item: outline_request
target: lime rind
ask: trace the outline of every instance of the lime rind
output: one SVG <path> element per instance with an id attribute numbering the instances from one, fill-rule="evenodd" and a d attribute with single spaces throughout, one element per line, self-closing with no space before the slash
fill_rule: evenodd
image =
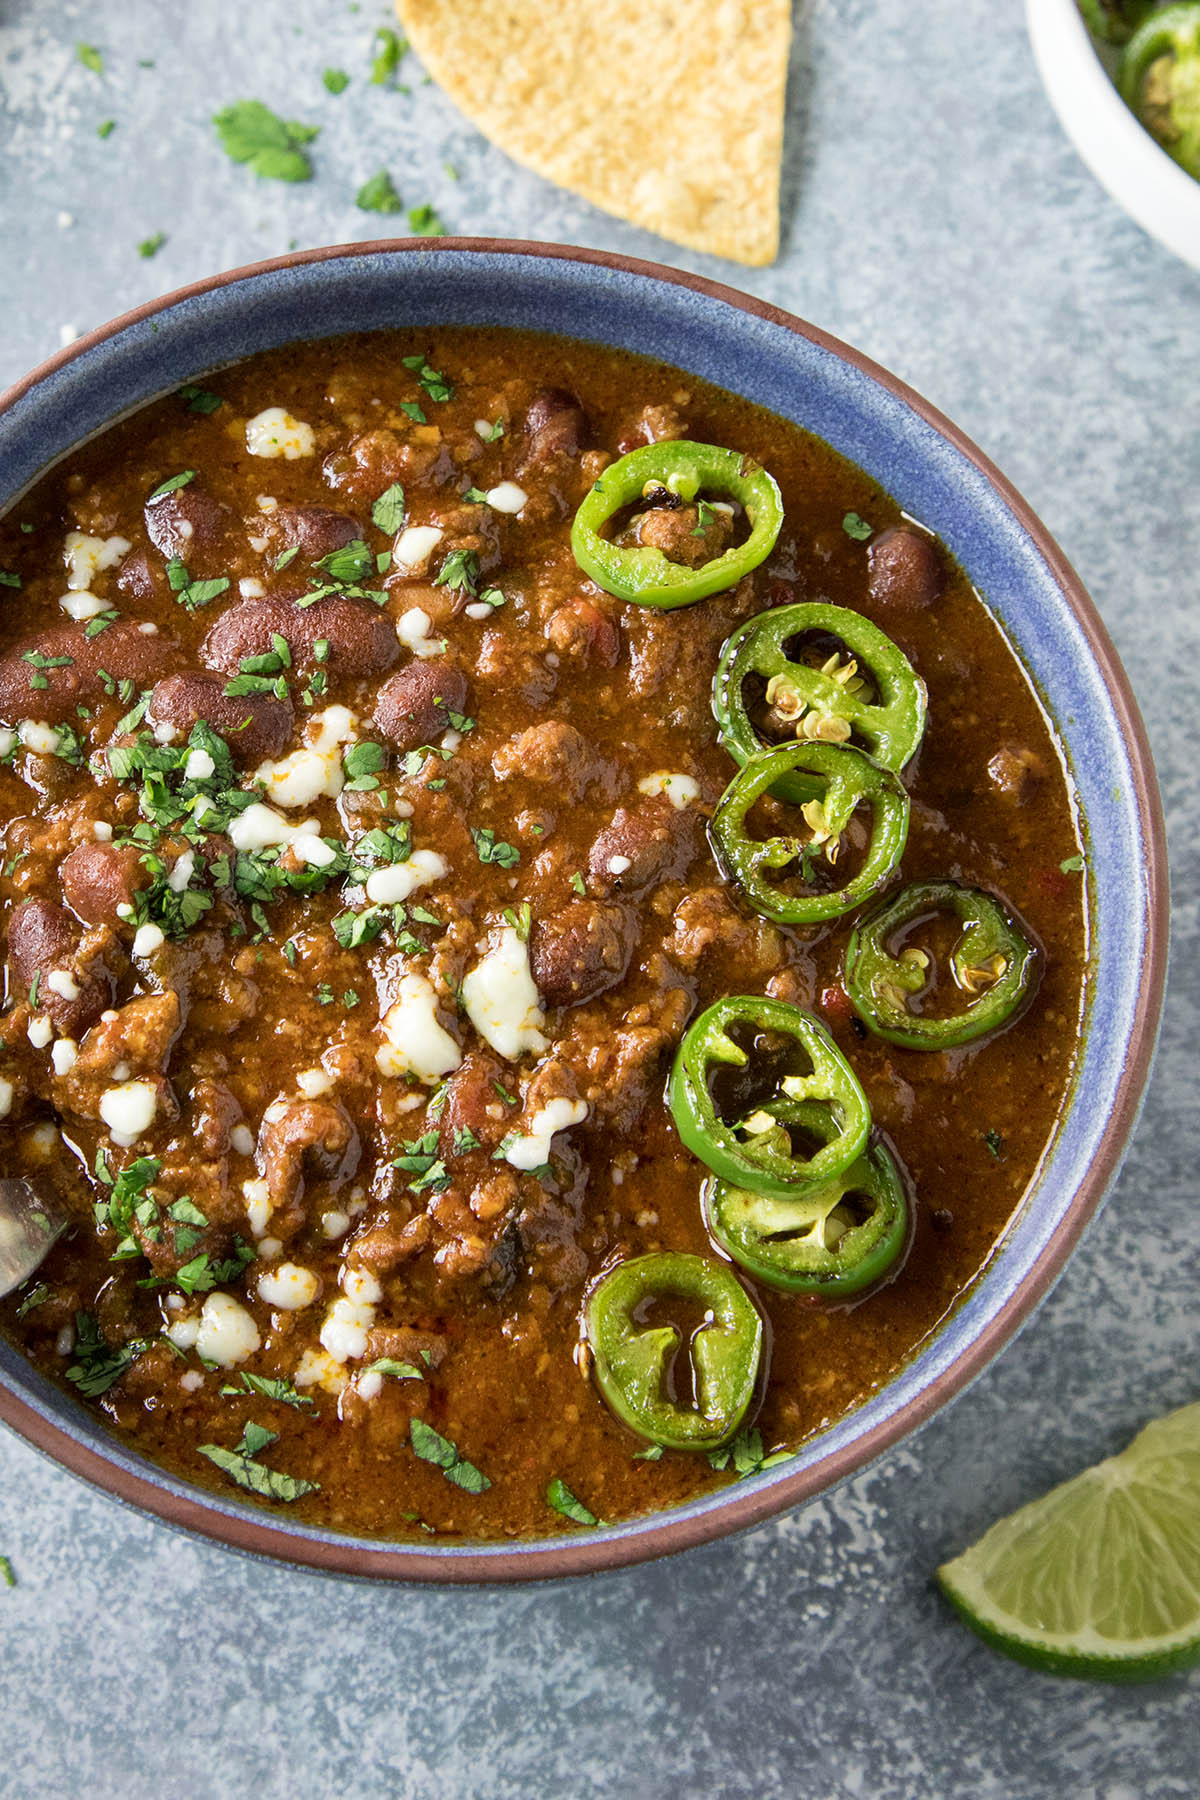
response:
<path id="1" fill-rule="evenodd" d="M 1200 1662 L 1200 1402 L 1148 1425 L 1124 1452 L 1088 1470 L 996 1523 L 977 1543 L 937 1572 L 942 1591 L 969 1625 L 993 1647 L 1043 1672 L 1110 1681 L 1148 1681 Z"/>

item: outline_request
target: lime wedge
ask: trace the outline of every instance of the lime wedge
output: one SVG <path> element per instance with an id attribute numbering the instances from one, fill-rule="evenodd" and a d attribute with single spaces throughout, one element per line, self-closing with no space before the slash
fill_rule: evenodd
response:
<path id="1" fill-rule="evenodd" d="M 1194 1403 L 1148 1425 L 1121 1454 L 1102 1462 L 996 1523 L 976 1544 L 937 1571 L 940 1587 L 965 1620 L 993 1647 L 1045 1672 L 1111 1681 L 1144 1680 L 1162 1676 L 1200 1660 L 1200 1403 Z"/>

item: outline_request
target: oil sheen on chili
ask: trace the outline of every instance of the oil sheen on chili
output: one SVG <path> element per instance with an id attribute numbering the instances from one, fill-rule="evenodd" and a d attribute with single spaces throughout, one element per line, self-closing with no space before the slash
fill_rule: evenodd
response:
<path id="1" fill-rule="evenodd" d="M 1064 764 L 1030 684 L 990 614 L 950 558 L 863 474 L 797 427 L 666 366 L 533 334 L 449 331 L 303 344 L 188 383 L 61 462 L 0 523 L 0 802 L 7 995 L 0 1033 L 4 1166 L 55 1197 L 74 1222 L 36 1276 L 0 1306 L 5 1333 L 128 1443 L 195 1482 L 347 1532 L 482 1537 L 577 1530 L 680 1502 L 791 1450 L 880 1387 L 942 1322 L 993 1252 L 1049 1141 L 1072 1073 L 1084 981 L 1084 879 Z M 808 753 L 787 751 L 818 802 L 767 788 L 722 838 L 709 824 L 740 767 L 713 718 L 713 676 L 730 637 L 763 611 L 799 604 L 849 609 L 879 629 L 928 694 L 923 737 L 909 718 L 901 773 L 878 769 L 867 734 L 752 674 L 741 693 L 753 772 L 782 746 L 833 747 L 874 783 L 831 839 Z M 779 484 L 784 522 L 764 561 L 693 605 L 624 599 L 584 573 L 571 546 L 574 515 L 620 457 L 683 441 L 735 451 Z M 762 1278 L 713 1192 L 711 1133 L 770 1133 L 785 1166 L 839 1129 L 830 1110 L 780 1097 L 830 1044 L 865 1101 L 856 1128 L 910 1221 L 883 1274 L 855 1292 L 788 1291 L 769 1276 L 787 1232 L 750 1195 Z M 1038 968 L 1021 1005 L 968 1041 L 904 1047 L 873 1030 L 846 972 L 851 935 L 910 884 L 950 882 L 1013 922 Z M 749 540 L 748 498 L 668 478 L 690 461 L 666 451 L 663 469 L 599 526 L 601 540 L 696 570 Z M 883 946 L 891 1009 L 967 1015 L 1006 955 L 950 978 L 962 920 L 933 906 Z M 848 910 L 790 924 L 755 902 L 720 843 L 778 836 L 797 852 L 763 878 L 786 896 L 836 895 L 870 859 L 873 792 L 907 814 L 904 851 Z M 701 1078 L 681 1137 L 666 1089 L 689 1026 L 727 996 L 784 1003 L 762 1027 L 733 1008 L 742 1072 Z M 717 1372 L 736 1412 L 719 1448 L 655 1444 L 653 1420 L 698 1406 L 702 1337 L 721 1330 L 722 1309 L 752 1324 Z M 623 1278 L 629 1311 L 599 1321 L 617 1359 L 664 1327 L 658 1372 L 638 1402 L 587 1336 L 600 1281 L 621 1265 L 668 1254 Z M 877 699 L 872 661 L 818 628 L 782 648 L 868 706 Z"/>

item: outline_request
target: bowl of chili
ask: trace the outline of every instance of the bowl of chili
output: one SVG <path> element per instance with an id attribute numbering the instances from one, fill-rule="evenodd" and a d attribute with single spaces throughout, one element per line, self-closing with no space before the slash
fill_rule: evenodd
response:
<path id="1" fill-rule="evenodd" d="M 999 1245 L 948 1313 L 876 1392 L 784 1454 L 762 1458 L 742 1479 L 611 1525 L 501 1540 L 397 1541 L 253 1510 L 139 1454 L 0 1338 L 0 1417 L 64 1467 L 174 1525 L 249 1552 L 349 1575 L 438 1582 L 515 1581 L 603 1570 L 689 1547 L 754 1525 L 825 1490 L 913 1431 L 984 1369 L 1049 1290 L 1116 1174 L 1150 1069 L 1166 966 L 1166 883 L 1162 815 L 1144 730 L 1111 644 L 1077 577 L 1021 498 L 964 435 L 899 380 L 820 331 L 744 294 L 655 265 L 555 246 L 466 240 L 341 246 L 230 272 L 135 310 L 51 359 L 0 399 L 0 494 L 8 509 L 47 468 L 130 410 L 250 356 L 354 332 L 455 327 L 546 331 L 619 353 L 647 354 L 799 424 L 853 463 L 938 538 L 993 611 L 1051 723 L 1073 787 L 1087 860 L 1087 978 L 1070 1085 L 1043 1159 Z M 598 1390 L 619 1422 L 655 1449 L 692 1449 L 724 1458 L 753 1399 L 764 1343 L 763 1323 L 740 1275 L 818 1303 L 849 1304 L 893 1265 L 911 1231 L 910 1193 L 890 1146 L 871 1132 L 861 1086 L 833 1034 L 808 1011 L 767 995 L 732 995 L 704 1009 L 682 1033 L 666 1089 L 676 1131 L 696 1159 L 704 1221 L 720 1259 L 666 1250 L 617 1263 L 588 1287 L 580 1325 Z M 908 834 L 909 800 L 899 772 L 912 762 L 925 718 L 926 686 L 891 638 L 821 602 L 796 601 L 794 631 L 732 630 L 714 669 L 716 728 L 734 774 L 710 824 L 716 865 L 764 920 L 816 931 L 855 907 L 844 985 L 864 1039 L 948 1054 L 1017 1018 L 1032 996 L 1037 949 L 1005 903 L 955 877 L 889 888 Z M 651 603 L 673 614 L 752 568 L 781 514 L 775 480 L 743 456 L 727 468 L 718 446 L 632 449 L 575 515 L 573 552 L 600 591 L 638 602 L 651 557 L 623 555 L 608 526 L 622 505 L 664 487 L 668 511 L 714 481 L 744 508 L 746 533 L 723 574 L 673 560 Z M 762 743 L 759 718 L 739 700 L 746 670 L 817 718 L 834 706 L 829 669 L 795 656 L 795 630 L 841 633 L 873 677 L 870 696 L 841 684 L 861 747 L 826 740 Z M 875 820 L 863 866 L 804 898 L 780 880 L 799 850 L 788 838 L 756 843 L 743 827 L 752 807 L 781 800 L 820 810 L 825 838 L 862 808 Z M 905 1005 L 917 982 L 897 936 L 918 916 L 952 923 L 958 974 L 992 965 L 981 995 L 947 1021 Z M 749 1059 L 749 1040 L 795 1047 L 809 1074 L 785 1074 L 749 1129 L 733 1133 L 715 1097 Z M 671 1340 L 653 1317 L 664 1298 L 699 1310 L 693 1408 L 665 1398 Z M 480 1473 L 446 1439 L 422 1424 L 426 1458 L 466 1489 Z M 831 1240 L 822 1227 L 852 1191 L 859 1203 Z M 259 1431 L 225 1459 L 251 1464 L 271 1432 Z"/>

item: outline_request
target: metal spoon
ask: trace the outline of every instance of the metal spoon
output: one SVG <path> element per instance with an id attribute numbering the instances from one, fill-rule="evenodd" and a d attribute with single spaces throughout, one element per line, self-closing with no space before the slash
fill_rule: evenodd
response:
<path id="1" fill-rule="evenodd" d="M 12 1292 L 32 1275 L 68 1224 L 67 1218 L 22 1178 L 0 1178 L 0 1299 Z"/>

